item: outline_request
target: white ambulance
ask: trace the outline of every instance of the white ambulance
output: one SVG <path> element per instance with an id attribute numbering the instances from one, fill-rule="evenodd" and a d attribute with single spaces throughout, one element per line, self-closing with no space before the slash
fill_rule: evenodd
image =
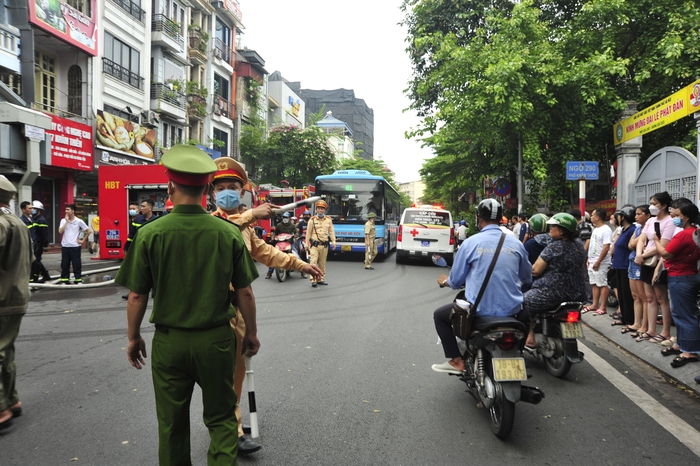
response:
<path id="1" fill-rule="evenodd" d="M 454 228 L 451 213 L 440 206 L 425 206 L 407 208 L 403 213 L 398 232 L 396 256 L 396 263 L 403 263 L 410 258 L 422 258 L 429 259 L 436 254 L 445 258 L 450 265 L 453 259 L 455 243 Z"/>

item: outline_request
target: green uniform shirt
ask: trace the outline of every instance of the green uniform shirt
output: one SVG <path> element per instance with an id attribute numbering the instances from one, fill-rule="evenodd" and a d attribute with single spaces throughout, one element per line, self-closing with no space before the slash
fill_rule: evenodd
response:
<path id="1" fill-rule="evenodd" d="M 259 275 L 238 228 L 233 228 L 231 223 L 210 215 L 200 205 L 176 205 L 171 213 L 143 226 L 139 231 L 114 281 L 139 294 L 146 294 L 154 287 L 155 293 L 153 310 L 149 322 L 176 328 L 204 329 L 226 324 L 236 315 L 229 298 L 229 282 L 236 289 L 247 288 Z"/>

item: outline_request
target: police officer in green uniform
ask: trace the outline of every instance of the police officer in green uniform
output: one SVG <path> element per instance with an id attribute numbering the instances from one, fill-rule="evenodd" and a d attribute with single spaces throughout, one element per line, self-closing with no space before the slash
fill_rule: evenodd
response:
<path id="1" fill-rule="evenodd" d="M 211 176 L 217 168 L 213 160 L 200 149 L 186 145 L 175 145 L 161 158 L 169 179 L 168 192 L 174 204 L 173 212 L 141 227 L 114 281 L 130 289 L 127 303 L 128 339 L 127 357 L 133 368 L 142 369 L 146 355 L 146 346 L 139 329 L 146 310 L 149 291 L 155 290 L 153 310 L 149 320 L 156 328 L 152 344 L 152 373 L 159 430 L 159 461 L 161 465 L 190 464 L 190 402 L 195 382 L 201 387 L 204 408 L 203 420 L 209 431 L 211 440 L 207 457 L 208 465 L 236 465 L 238 432 L 235 414 L 236 395 L 232 387 L 234 364 L 236 358 L 234 334 L 229 322 L 235 313 L 230 294 L 230 284 L 235 289 L 238 305 L 246 327 L 242 346 L 245 356 L 256 355 L 260 345 L 257 334 L 255 301 L 251 286 L 258 273 L 239 231 L 224 220 L 207 214 L 200 202 Z M 206 292 L 201 292 L 200 284 L 206 284 Z"/>

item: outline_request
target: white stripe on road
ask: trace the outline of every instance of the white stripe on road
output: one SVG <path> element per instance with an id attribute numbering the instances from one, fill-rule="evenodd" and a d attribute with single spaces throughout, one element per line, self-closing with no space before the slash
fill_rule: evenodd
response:
<path id="1" fill-rule="evenodd" d="M 590 350 L 585 356 L 586 360 L 604 377 L 655 421 L 675 437 L 696 455 L 700 457 L 700 433 L 665 407 L 619 372 L 605 360 Z"/>

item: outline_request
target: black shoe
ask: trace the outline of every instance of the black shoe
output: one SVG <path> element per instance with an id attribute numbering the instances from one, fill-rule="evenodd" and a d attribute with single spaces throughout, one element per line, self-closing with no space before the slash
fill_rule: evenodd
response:
<path id="1" fill-rule="evenodd" d="M 329 284 L 324 281 L 321 281 L 317 283 L 320 285 L 327 285 Z"/>
<path id="2" fill-rule="evenodd" d="M 51 280 L 51 278 L 49 274 L 48 273 L 44 275 L 43 274 L 43 278 L 44 282 L 50 282 Z"/>
<path id="3" fill-rule="evenodd" d="M 267 273 L 265 277 L 265 279 L 269 279 L 273 276 L 272 275 L 271 273 Z"/>
<path id="4" fill-rule="evenodd" d="M 365 267 L 365 270 L 374 270 L 374 268 L 370 266 L 371 267 Z"/>
<path id="5" fill-rule="evenodd" d="M 696 383 L 700 384 L 700 375 L 699 375 L 694 378 L 694 379 Z"/>
<path id="6" fill-rule="evenodd" d="M 245 455 L 253 453 L 259 451 L 262 447 L 260 444 L 256 443 L 249 439 L 244 436 L 238 438 L 238 454 Z"/>
<path id="7" fill-rule="evenodd" d="M 311 286 L 315 288 L 315 286 L 316 288 L 318 284 L 317 282 L 313 282 L 312 281 Z"/>
<path id="8" fill-rule="evenodd" d="M 251 426 L 247 425 L 244 424 L 242 427 L 244 434 L 251 434 Z"/>

